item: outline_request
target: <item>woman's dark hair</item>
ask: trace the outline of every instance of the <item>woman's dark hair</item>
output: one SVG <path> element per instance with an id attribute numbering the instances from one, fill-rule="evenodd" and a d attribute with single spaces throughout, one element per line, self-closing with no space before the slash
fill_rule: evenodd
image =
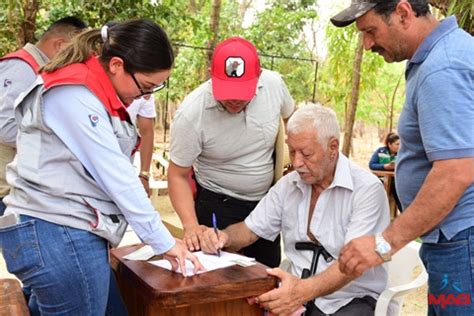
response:
<path id="1" fill-rule="evenodd" d="M 374 8 L 376 14 L 381 15 L 387 18 L 394 12 L 400 0 L 389 0 L 385 1 L 380 1 Z M 425 16 L 430 13 L 429 6 L 427 0 L 406 0 L 411 5 L 412 9 L 415 13 L 415 17 Z"/>
<path id="2" fill-rule="evenodd" d="M 397 133 L 391 132 L 389 133 L 388 133 L 385 139 L 385 141 L 384 143 L 387 148 L 389 144 L 392 144 L 401 138 L 396 134 Z"/>
<path id="3" fill-rule="evenodd" d="M 47 64 L 43 67 L 42 71 L 50 72 L 70 64 L 83 62 L 89 58 L 92 54 L 97 54 L 101 62 L 106 63 L 113 57 L 119 57 L 123 59 L 125 70 L 130 73 L 141 72 L 148 73 L 163 70 L 167 70 L 172 67 L 174 60 L 174 55 L 171 44 L 165 32 L 162 28 L 152 21 L 147 19 L 141 19 L 137 20 L 131 20 L 120 23 L 114 23 L 107 28 L 106 32 L 101 33 L 101 29 L 93 29 L 82 33 L 75 37 L 71 43 Z"/>

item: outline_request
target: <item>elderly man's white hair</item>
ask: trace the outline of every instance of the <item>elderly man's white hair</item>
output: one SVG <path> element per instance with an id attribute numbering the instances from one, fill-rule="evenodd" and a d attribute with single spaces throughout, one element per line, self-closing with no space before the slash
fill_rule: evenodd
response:
<path id="1" fill-rule="evenodd" d="M 297 134 L 306 131 L 310 128 L 314 128 L 318 136 L 318 140 L 321 145 L 323 145 L 332 138 L 340 139 L 340 132 L 335 112 L 331 109 L 327 107 L 324 107 L 320 104 L 309 103 L 299 108 L 290 118 L 287 124 L 288 133 Z"/>

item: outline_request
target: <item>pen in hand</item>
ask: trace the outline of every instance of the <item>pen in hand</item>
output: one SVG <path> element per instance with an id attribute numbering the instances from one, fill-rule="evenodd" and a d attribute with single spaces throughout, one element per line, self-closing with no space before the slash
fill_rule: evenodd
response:
<path id="1" fill-rule="evenodd" d="M 212 214 L 212 222 L 214 231 L 218 239 L 219 239 L 219 236 L 217 226 L 216 216 L 214 212 Z M 221 253 L 219 247 L 217 250 L 217 254 L 220 258 Z"/>

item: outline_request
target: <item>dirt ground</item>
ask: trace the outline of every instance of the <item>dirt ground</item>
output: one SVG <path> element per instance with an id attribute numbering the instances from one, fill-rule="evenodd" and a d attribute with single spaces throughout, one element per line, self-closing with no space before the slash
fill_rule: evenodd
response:
<path id="1" fill-rule="evenodd" d="M 368 162 L 374 150 L 381 145 L 378 139 L 376 130 L 374 129 L 365 133 L 363 138 L 353 138 L 353 152 L 350 158 L 361 166 L 368 169 Z M 406 316 L 421 316 L 427 314 L 427 288 L 425 286 L 408 295 L 405 299 L 402 309 L 401 315 Z M 167 195 L 158 197 L 157 205 L 164 220 L 175 222 L 177 221 L 177 217 L 172 208 Z M 3 258 L 0 254 L 0 278 L 14 277 L 8 273 Z M 162 135 L 157 135 L 156 140 L 158 141 L 162 139 Z"/>

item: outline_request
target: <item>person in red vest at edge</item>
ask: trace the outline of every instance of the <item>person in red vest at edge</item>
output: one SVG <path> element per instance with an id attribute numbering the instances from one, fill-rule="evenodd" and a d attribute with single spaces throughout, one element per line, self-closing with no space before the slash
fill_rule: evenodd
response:
<path id="1" fill-rule="evenodd" d="M 141 19 L 128 21 L 83 32 L 74 38 L 73 42 L 41 69 L 39 79 L 16 101 L 15 116 L 19 127 L 17 141 L 18 153 L 15 160 L 7 167 L 8 182 L 11 186 L 10 194 L 5 198 L 6 210 L 0 225 L 0 243 L 8 270 L 32 290 L 41 314 L 68 315 L 105 315 L 109 297 L 109 288 L 111 268 L 108 261 L 108 245 L 116 246 L 121 241 L 128 222 L 143 242 L 151 246 L 156 254 L 161 254 L 185 274 L 185 258 L 193 263 L 195 272 L 204 269 L 196 257 L 188 251 L 182 241 L 174 239 L 162 223 L 159 213 L 155 211 L 129 159 L 139 142 L 136 130 L 128 115 L 125 105 L 142 96 L 153 93 L 169 76 L 174 59 L 172 48 L 165 31 L 152 21 Z"/>
<path id="2" fill-rule="evenodd" d="M 16 147 L 17 125 L 14 116 L 14 100 L 31 85 L 35 80 L 38 74 L 39 68 L 45 64 L 53 57 L 76 35 L 87 27 L 83 21 L 76 17 L 69 16 L 58 20 L 51 24 L 40 38 L 36 45 L 28 43 L 22 48 L 1 58 L 0 59 L 0 175 L 0 216 L 4 215 L 5 205 L 2 199 L 8 194 L 10 187 L 6 181 L 6 165 L 12 161 L 16 153 Z M 26 286 L 23 288 L 26 299 L 30 297 L 30 289 Z M 35 314 L 36 306 L 30 306 L 33 315 Z"/>
<path id="3" fill-rule="evenodd" d="M 5 173 L 6 165 L 12 161 L 16 153 L 16 144 L 17 126 L 15 121 L 13 109 L 15 99 L 31 85 L 35 80 L 38 74 L 39 68 L 44 65 L 52 58 L 76 35 L 87 27 L 83 21 L 76 17 L 69 16 L 58 20 L 50 25 L 40 38 L 36 45 L 28 43 L 22 48 L 17 51 L 0 58 L 0 216 L 4 214 L 5 206 L 2 200 L 8 193 L 10 188 L 7 183 L 5 177 Z"/>

